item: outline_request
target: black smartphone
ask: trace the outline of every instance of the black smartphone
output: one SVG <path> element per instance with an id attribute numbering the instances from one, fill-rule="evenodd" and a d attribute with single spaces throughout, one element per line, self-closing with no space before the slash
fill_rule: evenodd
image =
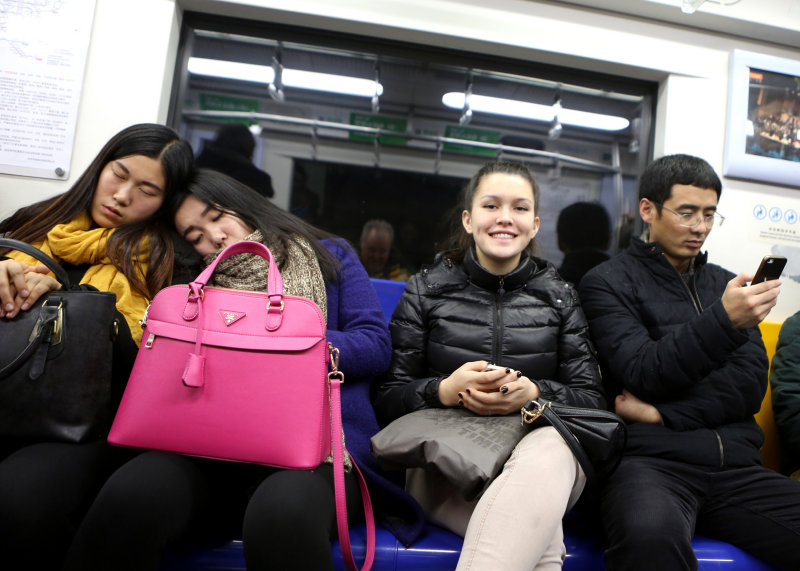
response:
<path id="1" fill-rule="evenodd" d="M 779 278 L 786 264 L 787 260 L 784 256 L 774 256 L 768 255 L 763 258 L 751 283 L 751 285 L 763 282 L 764 281 L 774 280 Z"/>

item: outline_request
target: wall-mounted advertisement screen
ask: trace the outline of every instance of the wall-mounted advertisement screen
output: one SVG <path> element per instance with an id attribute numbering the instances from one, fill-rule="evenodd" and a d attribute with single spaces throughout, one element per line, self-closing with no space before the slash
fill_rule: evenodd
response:
<path id="1" fill-rule="evenodd" d="M 731 54 L 727 130 L 723 174 L 726 176 L 800 187 L 800 61 L 785 59 L 736 50 Z"/>

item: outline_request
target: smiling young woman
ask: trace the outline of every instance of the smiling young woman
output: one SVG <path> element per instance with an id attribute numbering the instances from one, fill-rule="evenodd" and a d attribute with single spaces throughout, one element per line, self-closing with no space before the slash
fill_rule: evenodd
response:
<path id="1" fill-rule="evenodd" d="M 534 195 L 534 187 L 529 180 L 517 174 L 498 172 L 484 176 L 476 188 L 470 208 L 463 211 L 462 222 L 467 233 L 472 235 L 478 260 L 482 266 L 498 276 L 507 273 L 518 265 L 522 253 L 532 241 L 539 228 L 539 219 L 535 214 L 536 201 Z"/>
<path id="2" fill-rule="evenodd" d="M 459 228 L 449 241 L 450 248 L 409 280 L 391 321 L 393 354 L 391 367 L 374 390 L 373 404 L 383 426 L 408 413 L 426 408 L 461 407 L 482 416 L 517 414 L 526 401 L 540 397 L 577 406 L 604 408 L 605 403 L 598 368 L 588 338 L 588 329 L 573 288 L 562 279 L 551 264 L 533 255 L 534 238 L 540 225 L 536 212 L 540 190 L 529 169 L 520 163 L 501 161 L 486 164 L 467 184 Z M 521 439 L 502 471 L 477 501 L 466 501 L 450 483 L 430 472 L 416 473 L 408 481 L 431 519 L 466 538 L 457 569 L 502 569 L 514 571 L 560 567 L 564 550 L 560 520 L 584 489 L 585 477 L 571 452 L 552 427 L 545 427 L 531 432 Z M 501 367 L 485 371 L 489 362 Z"/>

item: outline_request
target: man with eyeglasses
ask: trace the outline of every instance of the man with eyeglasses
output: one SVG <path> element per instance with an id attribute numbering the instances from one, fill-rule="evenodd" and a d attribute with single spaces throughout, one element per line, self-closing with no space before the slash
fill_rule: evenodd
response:
<path id="1" fill-rule="evenodd" d="M 764 438 L 753 416 L 759 409 L 767 387 L 768 361 L 758 326 L 776 303 L 781 281 L 775 280 L 747 286 L 754 274 L 734 274 L 709 262 L 701 249 L 710 231 L 724 220 L 717 210 L 722 183 L 707 161 L 689 155 L 670 155 L 650 163 L 639 180 L 640 215 L 649 228 L 646 239 L 632 238 L 629 249 L 585 274 L 578 289 L 603 371 L 608 395 L 615 395 L 615 411 L 629 423 L 628 443 L 621 464 L 604 485 L 600 500 L 609 545 L 605 555 L 608 570 L 697 570 L 698 562 L 690 543 L 694 532 L 733 544 L 780 569 L 800 570 L 800 483 L 761 466 L 759 448 Z"/>

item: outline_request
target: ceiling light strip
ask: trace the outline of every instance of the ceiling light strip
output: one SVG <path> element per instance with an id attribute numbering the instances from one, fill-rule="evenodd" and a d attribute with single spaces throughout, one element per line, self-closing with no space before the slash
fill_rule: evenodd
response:
<path id="1" fill-rule="evenodd" d="M 545 122 L 552 122 L 555 117 L 555 110 L 553 105 L 546 105 L 514 100 L 470 94 L 469 107 L 473 112 L 481 112 Z M 563 100 L 562 106 L 558 112 L 558 120 L 564 124 L 599 130 L 612 131 L 617 131 L 627 128 L 630 124 L 629 120 L 623 117 L 575 110 L 563 107 Z M 464 108 L 465 94 L 461 92 L 449 92 L 442 97 L 442 101 L 445 106 L 460 110 Z"/>
<path id="2" fill-rule="evenodd" d="M 282 82 L 285 86 L 303 89 L 322 91 L 372 98 L 377 94 L 382 95 L 384 86 L 377 84 L 374 79 L 366 79 L 316 72 L 284 68 L 282 72 Z M 187 69 L 191 74 L 267 84 L 272 84 L 275 75 L 274 69 L 270 66 L 251 64 L 204 58 L 191 57 L 188 62 Z"/>

